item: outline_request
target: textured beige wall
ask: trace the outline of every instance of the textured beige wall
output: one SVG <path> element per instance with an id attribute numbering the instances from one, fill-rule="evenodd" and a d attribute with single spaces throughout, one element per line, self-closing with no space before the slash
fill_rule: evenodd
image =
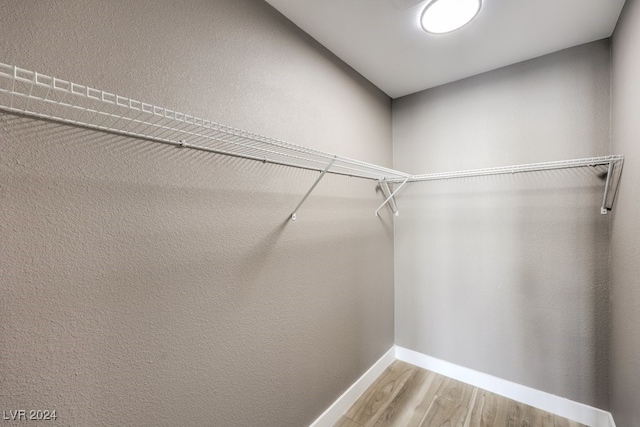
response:
<path id="1" fill-rule="evenodd" d="M 395 223 L 396 293 L 396 343 L 413 350 L 584 403 L 606 408 L 608 383 L 608 300 L 607 277 L 609 216 L 600 215 L 603 186 L 603 168 L 552 171 L 412 184 L 398 198 L 400 214 Z M 415 173 L 439 172 L 595 156 L 609 154 L 609 42 L 598 41 L 393 101 L 395 168 Z"/>
<path id="2" fill-rule="evenodd" d="M 287 222 L 288 215 L 317 177 L 315 173 L 206 154 L 0 113 L 0 410 L 57 409 L 58 425 L 87 426 L 143 425 L 300 426 L 310 423 L 393 344 L 393 225 L 387 211 L 378 219 L 372 214 L 382 199 L 373 182 L 328 175 L 299 212 L 298 222 Z M 0 2 L 0 61 L 5 62 L 289 141 L 389 166 L 392 161 L 390 100 L 262 1 L 211 0 L 167 1 L 38 1 L 7 0 Z"/>
<path id="3" fill-rule="evenodd" d="M 614 34 L 612 48 L 612 149 L 625 155 L 625 166 L 612 221 L 611 248 L 611 365 L 611 409 L 618 427 L 631 427 L 640 425 L 640 222 L 640 194 L 638 186 L 640 179 L 640 127 L 638 123 L 640 112 L 640 8 L 638 0 L 628 0 Z"/>

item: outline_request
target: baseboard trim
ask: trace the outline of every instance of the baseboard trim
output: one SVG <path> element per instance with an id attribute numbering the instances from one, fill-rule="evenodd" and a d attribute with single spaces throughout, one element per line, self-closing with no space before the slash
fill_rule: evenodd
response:
<path id="1" fill-rule="evenodd" d="M 591 427 L 616 427 L 611 413 L 548 393 L 515 383 L 464 367 L 398 346 L 396 346 L 395 358 L 414 365 L 489 391 L 511 399 L 578 422 Z"/>
<path id="2" fill-rule="evenodd" d="M 332 427 L 347 411 L 366 390 L 384 371 L 396 358 L 396 351 L 395 346 L 393 346 L 370 368 L 351 386 L 322 414 L 309 426 L 312 427 Z"/>

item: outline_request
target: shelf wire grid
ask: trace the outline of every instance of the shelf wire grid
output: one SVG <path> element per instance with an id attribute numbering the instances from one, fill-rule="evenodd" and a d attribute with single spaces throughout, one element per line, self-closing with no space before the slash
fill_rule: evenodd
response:
<path id="1" fill-rule="evenodd" d="M 614 164 L 622 163 L 625 157 L 617 155 L 449 172 L 413 175 L 388 168 L 316 150 L 249 132 L 183 113 L 24 69 L 11 65 L 0 63 L 0 110 L 12 113 L 133 137 L 224 155 L 316 171 L 382 181 L 392 184 L 549 170 L 602 165 L 609 165 L 610 173 Z M 607 198 L 608 184 L 605 189 L 605 201 Z"/>
<path id="2" fill-rule="evenodd" d="M 333 161 L 327 173 L 337 174 L 376 180 L 406 179 L 411 175 L 388 168 L 316 150 L 249 132 L 183 113 L 89 87 L 6 64 L 0 63 L 0 110 L 77 126 L 230 156 L 322 172 Z"/>
<path id="3" fill-rule="evenodd" d="M 619 155 L 606 156 L 567 160 L 507 166 L 449 172 L 435 173 L 416 175 L 412 175 L 407 182 L 416 182 L 484 176 L 529 172 L 594 166 L 605 165 L 620 162 L 624 160 L 624 156 Z M 405 179 L 399 178 L 395 178 L 388 181 L 395 183 L 401 182 Z"/>

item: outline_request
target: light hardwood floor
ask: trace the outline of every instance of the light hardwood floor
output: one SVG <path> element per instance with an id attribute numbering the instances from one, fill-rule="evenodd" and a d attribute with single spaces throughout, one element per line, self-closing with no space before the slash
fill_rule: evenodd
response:
<path id="1" fill-rule="evenodd" d="M 419 427 L 568 427 L 584 427 L 583 425 L 508 399 L 486 391 L 400 361 L 394 361 L 346 413 L 334 427 L 368 427 L 372 426 Z"/>

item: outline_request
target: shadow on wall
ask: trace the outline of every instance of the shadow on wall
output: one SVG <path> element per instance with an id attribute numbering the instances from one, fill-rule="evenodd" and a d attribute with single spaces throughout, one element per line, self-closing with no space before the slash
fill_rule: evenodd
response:
<path id="1" fill-rule="evenodd" d="M 522 351 L 518 360 L 526 361 L 533 357 L 541 368 L 537 375 L 537 385 L 555 390 L 573 390 L 574 400 L 588 403 L 600 408 L 608 409 L 608 326 L 609 306 L 608 283 L 608 217 L 599 213 L 605 173 L 592 170 L 587 173 L 567 173 L 567 179 L 584 179 L 584 174 L 593 183 L 593 187 L 559 189 L 557 207 L 552 203 L 520 208 L 515 232 L 523 244 L 519 244 L 519 252 L 515 255 L 516 265 L 514 269 L 522 274 L 514 284 L 513 304 L 509 316 L 513 325 L 519 325 L 520 329 L 514 336 L 520 340 L 516 347 Z M 538 199 L 554 199 L 550 194 L 539 194 Z M 525 372 L 529 366 L 523 362 L 520 367 Z"/>
<path id="2" fill-rule="evenodd" d="M 195 415 L 210 407 L 209 417 L 232 420 L 246 403 L 257 408 L 245 417 L 257 414 L 290 417 L 289 421 L 265 421 L 270 425 L 301 425 L 321 409 L 317 403 L 335 400 L 336 384 L 348 386 L 393 343 L 392 233 L 379 227 L 392 221 L 386 212 L 377 220 L 372 213 L 381 201 L 373 182 L 343 177 L 326 177 L 306 202 L 297 223 L 289 222 L 289 214 L 317 177 L 317 173 L 203 153 L 0 113 L 0 198 L 1 268 L 4 287 L 1 297 L 0 340 L 6 372 L 16 372 L 3 383 L 14 407 L 24 407 L 36 397 L 66 411 L 73 425 L 89 425 L 90 414 L 110 414 L 110 424 L 147 424 L 154 415 L 158 425 L 182 412 Z M 289 414 L 267 409 L 302 400 L 302 406 Z M 256 425 L 255 420 L 242 418 L 237 425 Z M 346 356 L 339 349 L 352 348 L 358 346 Z M 207 424 L 193 418 L 189 424 Z"/>
<path id="3" fill-rule="evenodd" d="M 602 168 L 551 171 L 412 184 L 400 197 L 401 215 L 396 223 L 396 236 L 404 236 L 396 244 L 396 299 L 397 343 L 432 356 L 568 398 L 600 407 L 607 406 L 608 293 L 607 289 L 608 237 L 608 217 L 600 214 L 603 187 Z"/>

